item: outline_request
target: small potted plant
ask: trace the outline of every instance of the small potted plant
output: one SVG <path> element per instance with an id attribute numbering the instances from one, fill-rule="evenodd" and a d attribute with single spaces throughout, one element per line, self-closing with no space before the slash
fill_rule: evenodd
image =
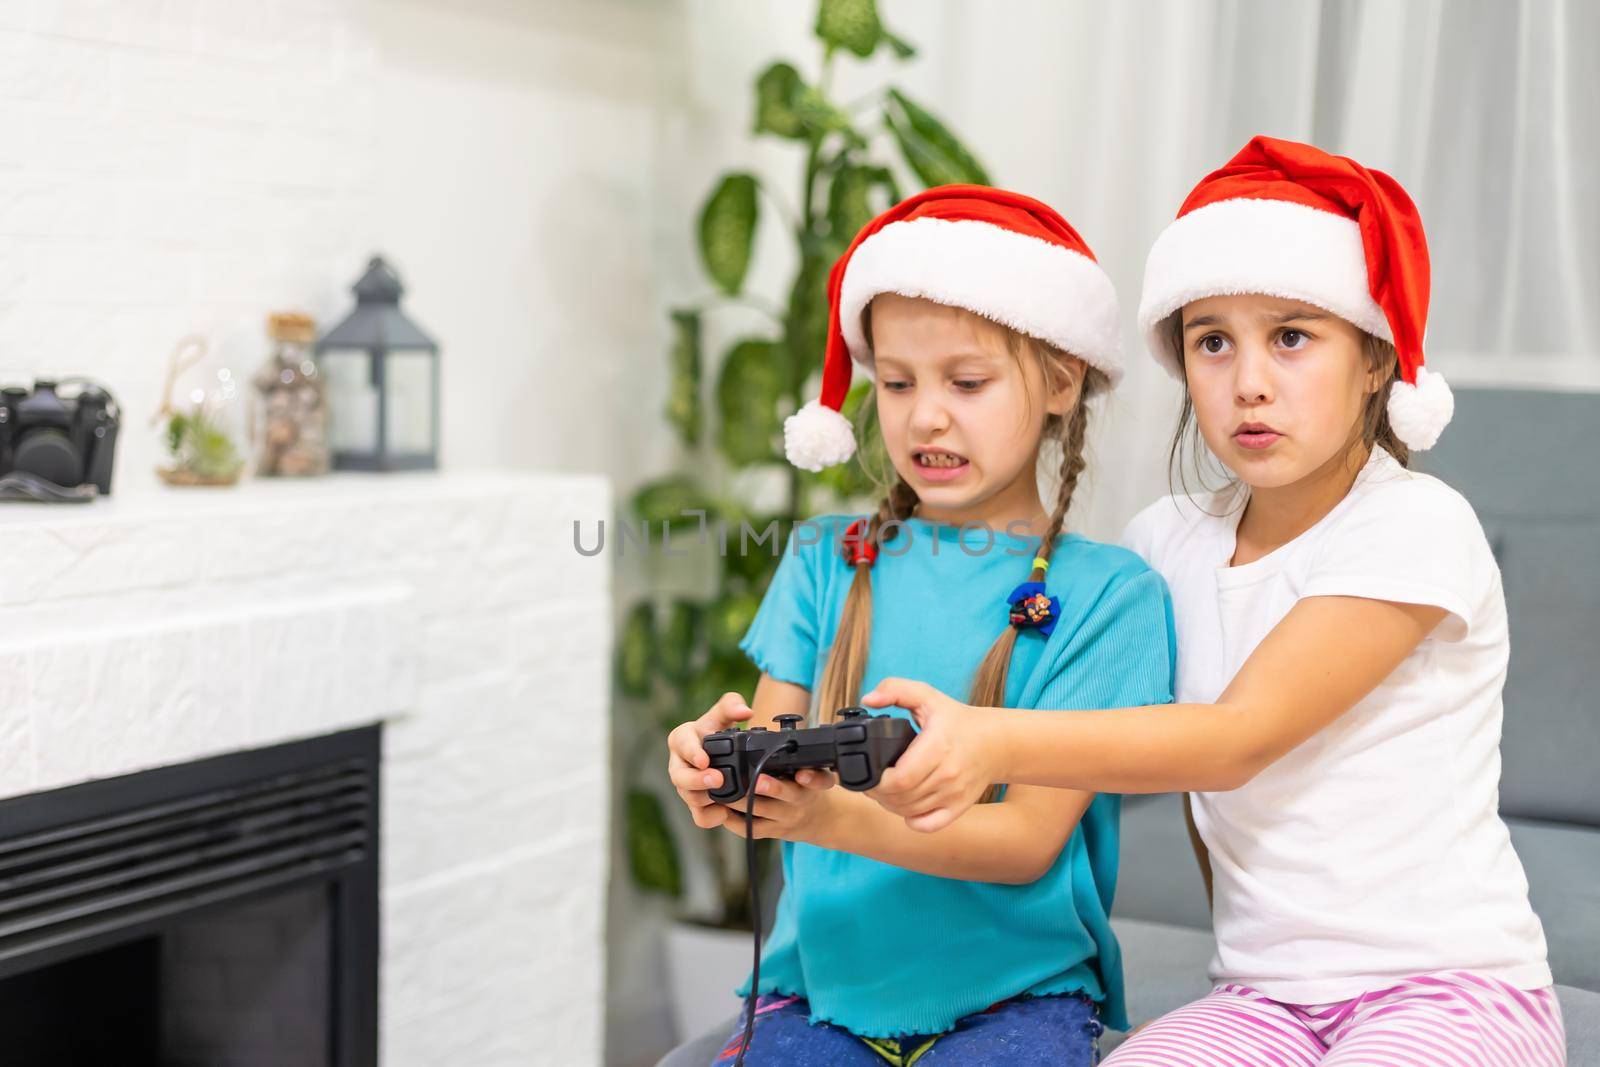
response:
<path id="1" fill-rule="evenodd" d="M 163 438 L 171 463 L 157 469 L 158 476 L 170 486 L 229 486 L 237 482 L 245 465 L 227 424 L 227 415 L 236 399 L 237 387 L 228 368 L 217 370 L 218 386 L 213 389 L 196 388 L 189 393 L 187 409 L 174 406 L 171 395 L 178 376 L 204 359 L 207 344 L 200 337 L 189 337 L 180 342 L 172 356 L 162 405 L 152 420 L 163 427 Z"/>

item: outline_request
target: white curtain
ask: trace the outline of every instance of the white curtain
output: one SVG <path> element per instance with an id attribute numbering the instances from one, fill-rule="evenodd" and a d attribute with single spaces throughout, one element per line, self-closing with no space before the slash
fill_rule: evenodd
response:
<path id="1" fill-rule="evenodd" d="M 1176 414 L 1177 387 L 1153 366 L 1131 328 L 1146 250 L 1194 183 L 1257 133 L 1313 142 L 1395 175 L 1417 199 L 1429 234 L 1434 270 L 1427 355 L 1452 381 L 1600 389 L 1600 344 L 1585 312 L 1600 305 L 1600 72 L 1589 53 L 1600 38 L 1600 4 L 1579 0 L 1164 0 L 1134 3 L 968 0 L 945 8 L 940 46 L 926 54 L 939 64 L 940 103 L 981 151 L 997 181 L 1039 194 L 1077 223 L 1115 279 L 1126 310 L 1129 376 L 1096 427 L 1092 491 L 1083 522 L 1091 536 L 1112 537 L 1141 505 L 1166 491 L 1167 440 Z"/>
<path id="2" fill-rule="evenodd" d="M 1600 6 L 1586 0 L 1437 0 L 1423 4 L 1324 3 L 1319 49 L 1329 76 L 1319 91 L 1313 137 L 1360 157 L 1386 160 L 1420 203 L 1429 232 L 1434 274 L 1434 299 L 1428 340 L 1442 367 L 1474 376 L 1592 386 L 1600 382 L 1600 347 L 1583 313 L 1600 299 L 1600 206 L 1594 197 L 1600 170 L 1600 77 L 1591 52 L 1600 38 Z"/>

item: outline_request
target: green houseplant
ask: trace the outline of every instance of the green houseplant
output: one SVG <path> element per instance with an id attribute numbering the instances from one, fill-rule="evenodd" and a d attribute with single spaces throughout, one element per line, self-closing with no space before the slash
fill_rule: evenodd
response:
<path id="1" fill-rule="evenodd" d="M 707 926 L 746 932 L 751 928 L 742 844 L 730 834 L 673 831 L 691 824 L 660 776 L 667 732 L 699 715 L 727 690 L 751 696 L 759 673 L 737 649 L 778 561 L 783 535 L 819 505 L 846 505 L 869 494 L 873 486 L 858 461 L 814 476 L 788 466 L 782 455 L 782 419 L 801 405 L 826 345 L 828 270 L 863 225 L 902 196 L 902 182 L 989 184 L 984 168 L 939 119 L 898 89 L 887 86 L 847 105 L 836 104 L 829 93 L 836 60 L 842 53 L 863 59 L 886 47 L 904 62 L 915 50 L 883 25 L 874 0 L 820 0 L 814 31 L 821 53 L 820 76 L 812 83 L 789 61 L 771 62 L 756 79 L 753 134 L 791 142 L 802 169 L 798 203 L 791 204 L 754 174 L 738 170 L 721 176 L 704 202 L 697 225 L 700 261 L 715 291 L 703 301 L 672 311 L 671 386 L 665 414 L 685 448 L 684 469 L 639 488 L 624 519 L 637 527 L 693 542 L 709 523 L 723 522 L 730 531 L 726 551 L 714 553 L 700 592 L 689 596 L 649 589 L 624 614 L 617 647 L 618 728 L 625 740 L 627 854 L 633 881 L 645 890 L 681 899 L 685 883 L 681 842 L 691 843 L 709 871 L 716 895 L 712 912 L 691 918 Z M 781 301 L 745 290 L 758 227 L 781 224 L 796 244 L 797 266 Z M 709 318 L 728 308 L 756 309 L 767 321 L 766 330 L 736 339 L 721 357 L 714 384 L 707 379 L 702 338 Z M 784 484 L 781 504 L 757 508 L 732 488 L 742 474 L 761 467 Z M 741 552 L 740 524 L 760 533 L 774 522 L 779 535 Z M 847 416 L 859 410 L 867 386 L 859 385 L 844 408 Z"/>

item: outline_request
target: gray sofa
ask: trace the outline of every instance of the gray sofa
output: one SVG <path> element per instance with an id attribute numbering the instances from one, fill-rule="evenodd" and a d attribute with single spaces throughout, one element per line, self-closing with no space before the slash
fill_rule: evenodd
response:
<path id="1" fill-rule="evenodd" d="M 1506 689 L 1501 806 L 1528 877 L 1533 905 L 1543 921 L 1565 1020 L 1571 1067 L 1600 1067 L 1600 699 L 1592 682 L 1600 649 L 1600 396 L 1539 391 L 1458 389 L 1456 419 L 1435 449 L 1418 457 L 1417 467 L 1437 474 L 1472 500 L 1499 559 L 1511 622 L 1512 652 Z M 1204 973 L 1211 953 L 1210 916 L 1176 796 L 1128 797 L 1123 816 L 1123 861 L 1114 919 L 1123 946 L 1131 1019 L 1145 1021 L 1202 995 L 1210 988 Z M 733 1023 L 680 1048 L 661 1061 L 660 1067 L 707 1067 Z M 1121 1035 L 1107 1034 L 1107 1049 Z"/>

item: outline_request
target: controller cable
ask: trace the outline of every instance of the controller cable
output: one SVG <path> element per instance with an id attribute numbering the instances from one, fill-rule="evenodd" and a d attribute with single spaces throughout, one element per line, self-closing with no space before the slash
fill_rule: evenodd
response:
<path id="1" fill-rule="evenodd" d="M 743 797 L 747 800 L 746 823 L 747 880 L 751 908 L 754 948 L 754 961 L 750 987 L 746 1000 L 746 1018 L 744 1035 L 734 1067 L 744 1067 L 745 1057 L 751 1042 L 758 998 L 761 960 L 762 924 L 757 873 L 757 854 L 753 834 L 755 817 L 753 813 L 755 787 L 768 761 L 781 752 L 795 752 L 799 744 L 790 738 L 784 744 L 765 753 L 757 763 Z"/>

